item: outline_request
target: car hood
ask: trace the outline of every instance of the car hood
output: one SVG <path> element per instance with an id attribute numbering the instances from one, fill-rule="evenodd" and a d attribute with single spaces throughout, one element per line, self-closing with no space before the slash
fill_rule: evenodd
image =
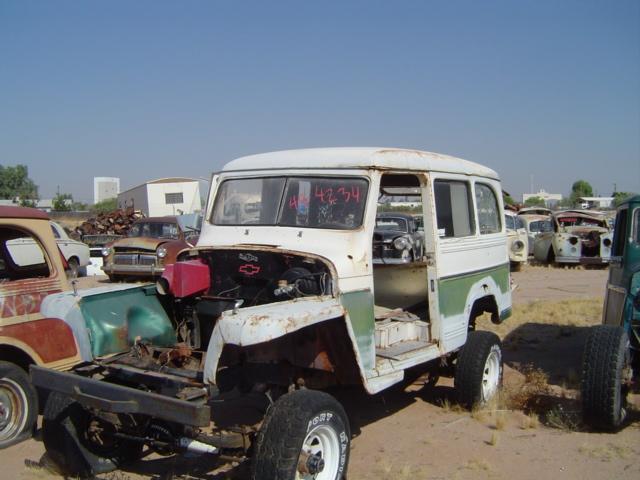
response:
<path id="1" fill-rule="evenodd" d="M 136 237 L 127 237 L 116 241 L 112 245 L 114 249 L 125 248 L 135 248 L 149 250 L 156 250 L 161 244 L 172 241 L 174 239 L 162 238 Z"/>

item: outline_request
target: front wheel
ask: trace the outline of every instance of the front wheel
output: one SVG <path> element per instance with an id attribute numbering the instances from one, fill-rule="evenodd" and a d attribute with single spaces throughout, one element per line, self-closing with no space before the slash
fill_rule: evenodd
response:
<path id="1" fill-rule="evenodd" d="M 611 325 L 598 325 L 590 329 L 585 346 L 583 357 L 581 389 L 583 408 L 583 416 L 585 423 L 595 428 L 612 431 L 618 429 L 624 421 L 627 411 L 627 394 L 631 383 L 632 373 L 630 358 L 630 345 L 628 335 L 623 328 Z"/>
<path id="2" fill-rule="evenodd" d="M 44 412 L 42 428 L 44 446 L 50 458 L 68 475 L 83 478 L 92 478 L 97 474 L 109 472 L 140 457 L 143 445 L 137 442 L 119 439 L 114 435 L 118 429 L 114 424 L 93 415 L 81 405 L 70 398 L 57 392 L 52 392 L 48 398 Z"/>
<path id="3" fill-rule="evenodd" d="M 252 479 L 293 480 L 313 479 L 318 480 L 340 480 L 345 476 L 348 464 L 350 445 L 350 431 L 348 419 L 341 405 L 331 396 L 323 392 L 307 390 L 298 390 L 283 396 L 270 407 L 258 436 L 252 467 Z"/>
<path id="4" fill-rule="evenodd" d="M 37 417 L 38 408 L 37 394 L 26 373 L 23 369 L 13 363 L 0 361 L 0 450 L 30 437 Z"/>
<path id="5" fill-rule="evenodd" d="M 458 401 L 462 405 L 470 409 L 478 405 L 484 405 L 495 396 L 501 384 L 503 370 L 501 344 L 499 337 L 494 332 L 482 331 L 471 331 L 458 356 L 454 383 Z"/>

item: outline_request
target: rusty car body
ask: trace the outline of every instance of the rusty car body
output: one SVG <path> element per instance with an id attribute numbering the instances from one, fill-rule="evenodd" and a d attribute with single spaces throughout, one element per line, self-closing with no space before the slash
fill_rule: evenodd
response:
<path id="1" fill-rule="evenodd" d="M 523 214 L 519 212 L 518 215 L 523 221 L 528 240 L 528 255 L 533 255 L 534 251 L 535 240 L 540 234 L 553 231 L 553 226 L 550 215 L 544 215 L 525 213 Z"/>
<path id="2" fill-rule="evenodd" d="M 612 234 L 604 215 L 597 212 L 582 210 L 568 210 L 555 213 L 551 216 L 553 231 L 541 233 L 536 239 L 534 245 L 534 257 L 537 261 L 551 263 L 570 264 L 607 265 L 610 259 L 612 242 Z"/>
<path id="3" fill-rule="evenodd" d="M 81 360 L 71 328 L 60 319 L 48 318 L 42 311 L 42 304 L 47 296 L 70 289 L 65 272 L 65 267 L 47 215 L 35 209 L 2 206 L 0 210 L 0 449 L 31 435 L 38 412 L 37 395 L 28 378 L 29 365 L 34 364 L 56 369 L 67 369 Z"/>
<path id="4" fill-rule="evenodd" d="M 516 270 L 527 264 L 529 252 L 529 240 L 525 224 L 523 217 L 518 215 L 511 211 L 505 210 L 505 220 L 507 235 L 507 247 L 512 268 Z"/>
<path id="5" fill-rule="evenodd" d="M 487 311 L 497 324 L 511 314 L 511 289 L 499 175 L 487 167 L 453 157 L 415 150 L 368 148 L 339 148 L 284 151 L 246 157 L 232 161 L 214 175 L 199 243 L 178 262 L 167 266 L 153 291 L 147 286 L 144 294 L 159 301 L 173 329 L 171 334 L 161 310 L 122 308 L 113 317 L 123 317 L 113 336 L 122 338 L 119 345 L 133 345 L 105 358 L 93 353 L 95 360 L 65 373 L 32 367 L 33 382 L 51 390 L 43 422 L 43 439 L 49 456 L 69 474 L 87 476 L 114 469 L 138 456 L 143 446 L 160 453 L 188 452 L 250 458 L 253 479 L 342 479 L 347 471 L 351 436 L 349 421 L 340 403 L 325 391 L 328 387 L 359 386 L 372 395 L 418 374 L 454 376 L 458 400 L 467 407 L 487 402 L 498 390 L 502 373 L 501 346 L 496 334 L 476 330 L 476 318 Z M 418 195 L 424 228 L 423 258 L 410 264 L 380 265 L 373 262 L 373 240 L 379 194 L 392 187 Z M 384 268 L 384 278 L 399 278 L 395 289 L 381 288 L 375 272 Z M 115 293 L 108 308 L 96 304 L 92 311 L 95 319 L 118 307 Z M 82 315 L 69 303 L 68 321 L 80 320 Z M 408 265 L 411 269 L 411 292 L 406 289 Z M 176 345 L 162 347 L 172 335 Z"/>
<path id="6" fill-rule="evenodd" d="M 139 219 L 134 222 L 127 236 L 119 239 L 104 247 L 102 252 L 104 256 L 102 270 L 112 281 L 121 280 L 136 280 L 157 277 L 161 275 L 167 265 L 175 262 L 180 252 L 194 246 L 198 240 L 197 227 L 185 225 L 183 217 L 190 219 L 195 216 L 166 216 L 168 217 L 152 217 Z"/>

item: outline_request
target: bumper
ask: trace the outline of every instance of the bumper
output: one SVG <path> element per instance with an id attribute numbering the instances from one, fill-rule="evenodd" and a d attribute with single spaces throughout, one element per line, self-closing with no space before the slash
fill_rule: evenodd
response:
<path id="1" fill-rule="evenodd" d="M 79 403 L 86 407 L 114 413 L 142 414 L 167 421 L 193 426 L 202 427 L 210 424 L 211 413 L 209 406 L 190 402 L 158 394 L 87 378 L 73 373 L 59 372 L 37 366 L 31 366 L 31 380 L 34 385 L 44 389 L 59 392 L 72 398 Z"/>
<path id="2" fill-rule="evenodd" d="M 585 265 L 605 265 L 610 262 L 610 258 L 594 257 L 565 257 L 559 256 L 555 258 L 555 262 L 558 263 L 576 264 Z"/>
<path id="3" fill-rule="evenodd" d="M 164 272 L 165 268 L 164 266 L 147 265 L 131 265 L 109 264 L 103 266 L 102 269 L 107 275 L 128 275 L 151 276 L 159 276 Z"/>

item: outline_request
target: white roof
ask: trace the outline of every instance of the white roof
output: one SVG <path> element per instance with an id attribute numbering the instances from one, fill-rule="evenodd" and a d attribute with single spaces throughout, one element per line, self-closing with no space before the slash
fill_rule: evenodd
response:
<path id="1" fill-rule="evenodd" d="M 346 169 L 350 168 L 361 169 L 373 168 L 424 171 L 436 171 L 475 175 L 498 179 L 498 175 L 494 170 L 476 163 L 446 155 L 416 150 L 393 148 L 355 147 L 319 148 L 281 151 L 247 156 L 236 159 L 226 164 L 223 168 L 223 172 L 237 171 L 283 169 Z"/>

